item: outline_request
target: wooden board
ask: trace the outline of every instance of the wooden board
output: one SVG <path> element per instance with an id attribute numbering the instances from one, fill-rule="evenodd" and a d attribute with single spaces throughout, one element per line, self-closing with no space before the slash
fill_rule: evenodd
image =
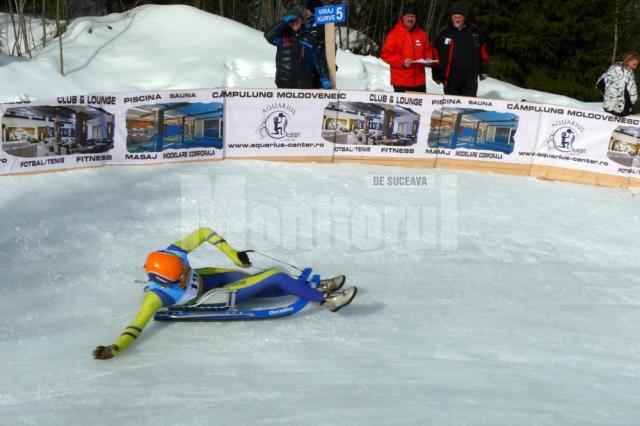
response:
<path id="1" fill-rule="evenodd" d="M 531 176 L 541 179 L 548 180 L 554 180 L 586 184 L 598 186 L 618 188 L 628 188 L 630 185 L 630 179 L 626 177 L 605 174 L 585 171 L 553 167 L 549 166 L 533 165 L 531 171 Z"/>
<path id="2" fill-rule="evenodd" d="M 333 89 L 337 89 L 336 80 L 336 62 L 335 27 L 335 23 L 330 23 L 325 25 L 325 52 L 331 85 Z"/>
<path id="3" fill-rule="evenodd" d="M 371 165 L 376 165 L 400 167 L 413 168 L 434 168 L 435 164 L 435 158 L 416 159 L 394 158 L 357 157 L 334 157 L 334 163 L 355 163 Z"/>
<path id="4" fill-rule="evenodd" d="M 8 173 L 0 173 L 0 176 L 8 176 L 31 175 L 46 173 L 63 172 L 71 172 L 79 170 L 93 169 L 103 167 L 117 167 L 140 166 L 155 166 L 170 165 L 190 163 L 207 163 L 224 161 L 222 157 L 215 158 L 199 159 L 190 160 L 166 162 L 129 163 L 111 164 L 99 164 L 76 167 L 71 167 L 54 169 L 29 171 Z"/>
<path id="5" fill-rule="evenodd" d="M 440 168 L 486 172 L 503 174 L 525 176 L 530 176 L 531 164 L 521 164 L 505 163 L 489 161 L 456 160 L 439 157 L 436 160 L 435 168 Z"/>

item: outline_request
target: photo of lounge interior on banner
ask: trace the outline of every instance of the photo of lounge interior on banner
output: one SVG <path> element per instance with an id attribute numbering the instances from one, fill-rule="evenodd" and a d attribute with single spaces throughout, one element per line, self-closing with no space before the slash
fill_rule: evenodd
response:
<path id="1" fill-rule="evenodd" d="M 126 113 L 127 141 L 127 151 L 131 153 L 150 152 L 160 152 L 167 149 L 212 148 L 223 149 L 223 103 L 215 103 L 169 103 L 138 106 L 129 108 Z"/>
<path id="2" fill-rule="evenodd" d="M 428 146 L 432 148 L 445 148 L 450 149 L 463 148 L 473 150 L 480 150 L 495 151 L 508 154 L 513 153 L 515 141 L 514 137 L 518 127 L 519 119 L 517 115 L 510 113 L 503 113 L 470 108 L 443 108 L 432 113 L 428 141 Z"/>
<path id="3" fill-rule="evenodd" d="M 323 139 L 340 144 L 406 146 L 416 144 L 420 119 L 420 115 L 409 109 L 393 105 L 355 102 L 332 102 L 325 108 L 323 120 L 322 133 Z"/>
<path id="4" fill-rule="evenodd" d="M 7 109 L 2 119 L 2 148 L 5 153 L 19 157 L 36 157 L 107 152 L 113 148 L 114 116 L 99 108 L 84 106 L 34 106 L 11 108 Z"/>
<path id="5" fill-rule="evenodd" d="M 619 126 L 612 134 L 609 145 L 607 155 L 609 159 L 623 166 L 640 168 L 640 128 L 635 127 Z"/>

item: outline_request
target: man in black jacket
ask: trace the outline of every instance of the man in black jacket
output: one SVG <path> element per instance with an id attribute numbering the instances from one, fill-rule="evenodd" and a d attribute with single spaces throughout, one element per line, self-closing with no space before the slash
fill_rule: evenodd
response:
<path id="1" fill-rule="evenodd" d="M 306 20 L 304 24 L 306 33 L 315 40 L 317 47 L 315 51 L 316 55 L 316 62 L 319 64 L 323 62 L 326 64 L 325 37 L 325 25 L 318 25 L 315 18 L 315 8 L 324 6 L 322 0 L 306 0 L 304 12 Z M 313 83 L 312 87 L 316 89 L 331 89 L 330 81 L 327 87 L 322 81 L 316 67 L 313 71 Z"/>
<path id="2" fill-rule="evenodd" d="M 314 71 L 317 72 L 323 87 L 331 88 L 325 55 L 315 55 L 318 48 L 316 40 L 303 29 L 302 16 L 292 12 L 266 31 L 264 35 L 268 42 L 277 47 L 276 60 L 276 74 L 275 83 L 278 88 L 288 88 L 309 89 L 314 87 L 313 80 Z"/>
<path id="3" fill-rule="evenodd" d="M 432 69 L 432 75 L 435 82 L 444 85 L 444 94 L 476 97 L 478 88 L 478 79 L 483 80 L 488 77 L 488 56 L 485 36 L 480 34 L 477 25 L 467 22 L 468 16 L 465 7 L 457 6 L 451 10 L 451 22 L 438 33 L 433 44 L 439 58 L 439 66 Z"/>

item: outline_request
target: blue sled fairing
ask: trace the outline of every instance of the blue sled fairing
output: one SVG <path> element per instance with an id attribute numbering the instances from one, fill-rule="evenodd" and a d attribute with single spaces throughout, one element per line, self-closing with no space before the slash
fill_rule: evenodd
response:
<path id="1" fill-rule="evenodd" d="M 261 309 L 245 309 L 238 306 L 233 308 L 221 309 L 217 308 L 212 305 L 201 305 L 197 307 L 180 306 L 170 307 L 155 314 L 154 319 L 158 321 L 209 321 L 242 320 L 269 319 L 289 316 L 298 312 L 304 308 L 310 301 L 300 298 L 288 305 L 277 307 L 272 307 Z M 319 275 L 311 275 L 312 268 L 305 268 L 297 280 L 305 284 L 315 288 L 319 283 L 320 279 Z M 282 296 L 282 294 L 276 294 L 270 293 L 267 297 Z"/>

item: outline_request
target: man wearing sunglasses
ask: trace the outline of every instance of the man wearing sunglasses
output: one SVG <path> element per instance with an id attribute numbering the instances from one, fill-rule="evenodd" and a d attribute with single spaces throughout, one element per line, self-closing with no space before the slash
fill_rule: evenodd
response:
<path id="1" fill-rule="evenodd" d="M 358 289 L 352 287 L 342 291 L 338 291 L 344 283 L 344 276 L 329 280 L 322 280 L 317 288 L 312 288 L 276 269 L 270 269 L 254 275 L 238 270 L 210 267 L 194 269 L 190 267 L 187 255 L 205 242 L 215 245 L 237 266 L 247 268 L 252 265 L 246 251 L 239 252 L 230 246 L 223 237 L 206 226 L 197 230 L 163 250 L 153 252 L 148 255 L 144 266 L 148 279 L 148 285 L 145 289 L 145 295 L 142 305 L 135 318 L 111 346 L 98 346 L 93 352 L 94 358 L 103 360 L 114 357 L 133 343 L 156 312 L 163 307 L 193 304 L 204 294 L 214 289 L 221 288 L 222 292 L 233 293 L 237 303 L 263 293 L 275 290 L 321 304 L 327 310 L 335 312 L 352 301 Z"/>

